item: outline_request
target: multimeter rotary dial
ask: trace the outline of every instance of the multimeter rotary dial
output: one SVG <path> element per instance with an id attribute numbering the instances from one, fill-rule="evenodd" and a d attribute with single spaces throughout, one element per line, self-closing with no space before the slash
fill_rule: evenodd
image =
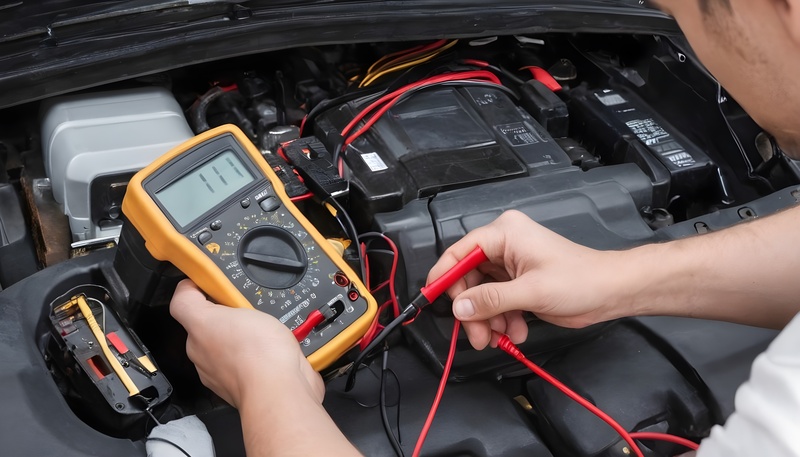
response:
<path id="1" fill-rule="evenodd" d="M 252 229 L 245 233 L 240 242 L 238 255 L 240 264 L 248 276 L 258 285 L 272 289 L 287 289 L 297 284 L 305 275 L 308 265 L 308 261 L 304 247 L 296 237 L 283 228 L 274 226 L 260 226 Z"/>

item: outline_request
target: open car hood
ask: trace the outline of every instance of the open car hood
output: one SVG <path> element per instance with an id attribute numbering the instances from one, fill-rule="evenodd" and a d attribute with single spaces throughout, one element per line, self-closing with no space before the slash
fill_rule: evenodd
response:
<path id="1" fill-rule="evenodd" d="M 242 2 L 140 1 L 87 3 L 78 1 L 16 2 L 0 7 L 0 94 L 0 108 L 73 90 L 202 62 L 302 45 L 317 45 L 350 42 L 393 41 L 494 34 L 623 30 L 642 33 L 679 34 L 676 23 L 663 13 L 639 5 L 639 0 L 512 1 L 486 3 L 479 1 L 408 1 L 403 3 L 376 1 L 263 1 Z"/>

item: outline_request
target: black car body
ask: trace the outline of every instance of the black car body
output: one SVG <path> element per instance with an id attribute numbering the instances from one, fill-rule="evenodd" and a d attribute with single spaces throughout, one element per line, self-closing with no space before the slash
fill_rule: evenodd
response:
<path id="1" fill-rule="evenodd" d="M 71 176 L 46 160 L 57 153 L 47 141 L 59 127 L 52 113 L 66 100 L 105 104 L 110 94 L 154 88 L 169 97 L 195 133 L 206 128 L 196 122 L 197 101 L 218 87 L 230 94 L 208 105 L 201 118 L 210 125 L 237 123 L 266 154 L 316 106 L 328 104 L 303 131 L 336 154 L 338 132 L 363 104 L 350 79 L 383 55 L 438 40 L 460 40 L 434 63 L 452 72 L 467 59 L 483 59 L 497 67 L 510 93 L 468 84 L 415 93 L 343 154 L 351 192 L 343 200 L 360 232 L 380 231 L 396 242 L 401 257 L 395 292 L 401 303 L 413 298 L 439 254 L 467 231 L 490 222 L 504 210 L 517 209 L 572 240 L 599 249 L 622 249 L 714 231 L 792 206 L 800 200 L 800 167 L 784 156 L 696 60 L 672 18 L 632 0 L 404 2 L 332 1 L 170 2 L 143 1 L 8 3 L 0 6 L 0 388 L 5 398 L 0 414 L 0 454 L 11 456 L 144 455 L 144 436 L 153 423 L 146 414 L 116 411 L 100 398 L 73 362 L 56 362 L 64 348 L 53 344 L 52 307 L 74 288 L 100 286 L 120 321 L 140 338 L 173 386 L 155 411 L 162 421 L 196 413 L 208 426 L 220 456 L 244 455 L 237 412 L 202 386 L 184 352 L 185 334 L 164 307 L 171 290 L 137 289 L 116 260 L 120 221 L 119 206 L 131 167 L 103 169 L 89 182 Z M 725 323 L 677 318 L 634 318 L 578 330 L 556 328 L 530 317 L 531 336 L 521 349 L 629 429 L 668 432 L 699 440 L 732 413 L 735 388 L 747 378 L 752 360 L 772 339 L 775 332 Z M 623 456 L 625 444 L 612 430 L 497 350 L 473 351 L 462 334 L 449 386 L 424 450 L 427 455 L 525 456 Z M 378 396 L 384 382 L 392 425 L 409 453 L 430 406 L 446 354 L 452 318 L 444 301 L 436 303 L 390 341 L 389 372 L 381 371 L 381 356 L 361 370 L 356 391 L 345 392 L 342 372 L 353 353 L 323 372 L 328 383 L 325 407 L 349 439 L 366 455 L 394 455 L 379 417 Z M 495 157 L 509 160 L 489 173 L 486 161 L 451 174 L 428 158 L 440 153 L 449 166 L 484 142 L 498 147 Z M 548 69 L 563 87 L 556 95 L 529 81 L 528 64 Z M 67 203 L 72 191 L 57 187 L 63 182 L 85 186 L 87 214 L 80 217 Z M 391 174 L 374 181 L 359 154 L 382 154 Z M 372 274 L 385 278 L 392 262 L 376 242 Z M 337 224 L 304 201 L 323 233 L 343 235 Z M 675 455 L 682 449 L 672 445 L 646 443 L 646 455 Z M 443 107 L 459 106 L 459 116 L 427 118 L 418 113 Z M 113 127 L 92 111 L 93 135 Z M 74 228 L 78 219 L 94 225 L 84 233 Z M 297 440 L 314 435 L 297 423 Z M 124 127 L 118 143 L 149 141 L 126 137 Z M 416 116 L 424 121 L 422 127 L 401 120 Z M 502 100 L 488 108 L 478 99 Z M 80 155 L 84 136 L 72 143 Z M 437 134 L 422 141 L 428 125 Z M 411 70 L 398 78 L 420 79 Z M 168 285 L 181 276 L 171 271 Z"/>

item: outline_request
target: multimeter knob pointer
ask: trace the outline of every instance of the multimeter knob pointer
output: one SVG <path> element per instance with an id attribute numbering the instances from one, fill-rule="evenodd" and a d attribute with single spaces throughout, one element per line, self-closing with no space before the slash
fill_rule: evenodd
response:
<path id="1" fill-rule="evenodd" d="M 272 289 L 287 289 L 297 284 L 303 277 L 306 271 L 308 263 L 304 248 L 300 242 L 289 232 L 282 228 L 271 226 L 263 226 L 251 229 L 245 233 L 240 242 L 239 249 L 240 264 L 244 269 L 248 277 L 260 286 Z"/>

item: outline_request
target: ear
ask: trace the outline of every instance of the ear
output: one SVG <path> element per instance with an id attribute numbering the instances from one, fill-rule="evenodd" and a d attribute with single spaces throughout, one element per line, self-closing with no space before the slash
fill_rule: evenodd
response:
<path id="1" fill-rule="evenodd" d="M 786 30 L 788 35 L 795 45 L 795 46 L 800 47 L 800 0 L 775 0 L 772 2 L 776 5 L 780 17 Z"/>

